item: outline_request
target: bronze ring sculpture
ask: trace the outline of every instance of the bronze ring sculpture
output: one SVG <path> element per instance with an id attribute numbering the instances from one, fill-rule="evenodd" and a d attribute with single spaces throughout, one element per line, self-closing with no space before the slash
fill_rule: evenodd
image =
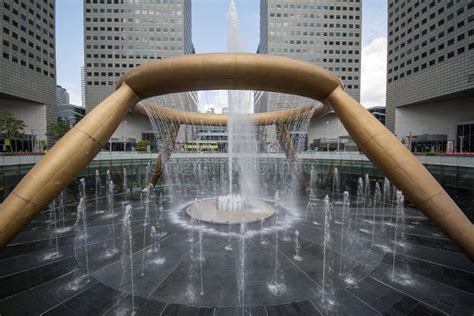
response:
<path id="1" fill-rule="evenodd" d="M 344 91 L 341 81 L 334 75 L 322 68 L 312 64 L 283 57 L 265 55 L 228 53 L 218 54 L 189 55 L 146 64 L 132 70 L 122 77 L 114 93 L 91 111 L 48 152 L 21 181 L 0 207 L 0 246 L 4 247 L 22 228 L 70 183 L 106 143 L 128 111 L 140 100 L 154 96 L 178 92 L 215 89 L 259 90 L 294 94 L 314 99 L 331 106 L 349 133 L 362 150 L 396 187 L 461 248 L 470 259 L 474 261 L 474 226 L 434 178 L 400 141 L 364 108 Z"/>

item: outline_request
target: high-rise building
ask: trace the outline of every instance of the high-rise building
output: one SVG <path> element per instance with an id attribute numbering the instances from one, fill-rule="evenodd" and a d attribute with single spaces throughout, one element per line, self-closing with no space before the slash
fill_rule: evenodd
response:
<path id="1" fill-rule="evenodd" d="M 26 125 L 25 134 L 42 140 L 46 139 L 47 125 L 56 121 L 56 73 L 55 50 L 55 0 L 35 0 L 25 1 L 3 0 L 0 4 L 0 24 L 1 28 L 0 59 L 0 112 L 12 112 L 17 118 L 24 121 Z"/>
<path id="2" fill-rule="evenodd" d="M 454 0 L 439 1 L 431 0 L 388 0 L 388 62 L 387 85 L 387 106 L 386 125 L 401 138 L 412 137 L 425 134 L 438 135 L 446 135 L 448 146 L 459 151 L 474 150 L 474 132 L 470 127 L 474 119 L 474 2 Z"/>
<path id="3" fill-rule="evenodd" d="M 70 104 L 70 96 L 66 89 L 58 85 L 56 87 L 56 103 L 57 105 Z"/>
<path id="4" fill-rule="evenodd" d="M 345 82 L 345 87 L 349 94 L 357 100 L 360 100 L 361 44 L 361 0 L 261 0 L 260 23 L 260 41 L 258 52 L 264 54 L 280 55 L 307 61 L 321 66 L 338 75 Z M 310 101 L 303 98 L 284 96 L 274 93 L 257 93 L 255 100 L 255 112 L 261 112 L 272 111 L 284 108 L 299 106 L 306 104 Z M 274 133 L 267 128 L 267 141 L 274 141 Z"/>
<path id="5" fill-rule="evenodd" d="M 80 106 L 74 105 L 70 103 L 70 96 L 66 89 L 58 85 L 56 91 L 57 91 L 56 95 L 56 99 L 57 113 L 58 118 L 64 119 L 68 122 L 71 127 L 78 123 L 85 115 L 85 108 Z"/>
<path id="6" fill-rule="evenodd" d="M 81 68 L 81 103 L 82 107 L 86 108 L 85 93 L 85 68 L 83 65 Z"/>
<path id="7" fill-rule="evenodd" d="M 85 0 L 85 32 L 85 68 L 84 72 L 85 102 L 88 111 L 101 102 L 114 91 L 116 83 L 122 74 L 135 67 L 145 63 L 170 57 L 194 53 L 191 35 L 191 0 L 144 1 L 118 0 L 101 1 L 95 0 Z M 119 127 L 113 137 L 119 143 L 125 142 L 119 138 L 130 138 L 141 139 L 144 131 L 151 131 L 151 126 L 147 124 L 146 120 L 133 117 L 126 117 L 127 125 Z M 197 97 L 195 93 L 182 93 L 157 98 L 154 102 L 167 106 L 193 111 L 197 110 Z"/>

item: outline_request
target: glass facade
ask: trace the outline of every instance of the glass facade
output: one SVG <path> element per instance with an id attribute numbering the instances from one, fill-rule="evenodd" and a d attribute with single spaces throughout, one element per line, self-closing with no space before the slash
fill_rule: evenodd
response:
<path id="1" fill-rule="evenodd" d="M 457 151 L 460 152 L 474 152 L 474 121 L 464 124 L 459 124 L 457 127 Z"/>

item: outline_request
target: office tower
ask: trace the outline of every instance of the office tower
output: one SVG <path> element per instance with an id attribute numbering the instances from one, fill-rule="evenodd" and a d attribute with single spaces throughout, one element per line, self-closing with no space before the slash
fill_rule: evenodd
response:
<path id="1" fill-rule="evenodd" d="M 191 35 L 191 0 L 144 1 L 130 0 L 111 0 L 107 1 L 85 0 L 85 72 L 85 102 L 88 112 L 113 92 L 117 81 L 122 74 L 135 67 L 145 63 L 170 57 L 194 53 Z M 157 98 L 154 102 L 166 106 L 193 111 L 197 110 L 197 97 L 195 93 L 181 93 Z M 119 135 L 122 130 L 126 132 L 127 126 L 119 127 L 113 137 L 132 137 L 140 140 L 144 131 L 151 132 L 151 126 L 143 127 L 141 120 L 137 118 L 127 117 L 129 135 Z M 136 122 L 137 126 L 133 127 Z"/>
<path id="2" fill-rule="evenodd" d="M 55 0 L 49 0 L 21 1 L 3 0 L 0 5 L 1 42 L 0 47 L 0 112 L 12 112 L 17 119 L 23 120 L 27 126 L 24 132 L 27 137 L 46 140 L 47 125 L 56 122 L 55 106 L 56 102 L 56 73 L 55 50 Z"/>
<path id="3" fill-rule="evenodd" d="M 388 4 L 388 62 L 387 85 L 387 113 L 386 120 L 387 126 L 401 138 L 408 138 L 407 144 L 411 144 L 415 137 L 425 134 L 432 135 L 433 144 L 439 143 L 440 136 L 444 137 L 445 149 L 435 145 L 431 150 L 442 151 L 447 150 L 474 151 L 474 103 L 474 2 L 449 0 L 444 1 L 390 0 Z M 427 146 L 429 147 L 429 137 L 425 136 Z"/>
<path id="4" fill-rule="evenodd" d="M 261 36 L 258 53 L 285 56 L 310 62 L 321 66 L 338 75 L 345 82 L 345 87 L 349 94 L 357 100 L 360 99 L 361 32 L 361 0 L 261 0 L 260 29 Z M 256 93 L 255 100 L 255 112 L 275 111 L 284 108 L 301 106 L 312 101 L 299 97 L 291 97 L 273 93 Z M 266 141 L 274 141 L 274 133 L 270 131 Z"/>

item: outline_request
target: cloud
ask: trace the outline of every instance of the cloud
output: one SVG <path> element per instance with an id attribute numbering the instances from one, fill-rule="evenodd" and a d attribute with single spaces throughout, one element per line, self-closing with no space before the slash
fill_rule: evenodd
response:
<path id="1" fill-rule="evenodd" d="M 365 107 L 380 106 L 385 106 L 386 102 L 386 83 L 387 61 L 387 37 L 379 37 L 374 40 L 364 47 L 362 51 L 361 82 L 361 102 Z"/>
<path id="2" fill-rule="evenodd" d="M 213 107 L 216 113 L 221 113 L 223 108 L 228 106 L 228 95 L 227 90 L 213 90 L 209 91 L 198 91 L 198 110 L 201 112 L 206 112 Z"/>

